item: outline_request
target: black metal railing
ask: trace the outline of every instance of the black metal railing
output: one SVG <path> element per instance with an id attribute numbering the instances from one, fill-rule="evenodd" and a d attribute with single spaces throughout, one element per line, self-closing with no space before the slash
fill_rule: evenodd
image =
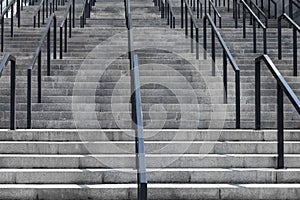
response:
<path id="1" fill-rule="evenodd" d="M 68 38 L 67 40 L 68 36 L 70 39 L 72 36 L 72 21 L 73 23 L 73 28 L 75 28 L 75 17 L 74 19 L 75 11 L 75 0 L 70 0 L 70 2 L 68 5 L 64 14 L 64 16 L 60 26 L 60 59 L 64 58 L 63 57 L 63 28 L 64 30 L 64 52 L 67 52 L 68 50 Z M 68 17 L 69 19 L 69 37 L 68 34 Z"/>
<path id="2" fill-rule="evenodd" d="M 5 15 L 7 15 L 10 9 L 11 15 L 11 37 L 15 36 L 14 35 L 14 4 L 17 3 L 17 11 L 19 14 L 17 15 L 18 21 L 18 27 L 20 27 L 20 21 L 21 17 L 20 10 L 20 0 L 13 0 L 9 2 L 3 11 L 1 15 L 1 52 L 5 51 L 4 50 L 4 24 Z"/>
<path id="3" fill-rule="evenodd" d="M 300 11 L 300 1 L 298 0 L 289 0 L 289 14 L 290 18 L 294 20 L 294 9 L 293 8 L 295 7 L 299 9 Z"/>
<path id="4" fill-rule="evenodd" d="M 271 2 L 273 4 L 274 10 L 274 17 L 276 20 L 277 16 L 277 2 L 274 0 L 268 0 L 268 16 L 270 20 L 271 16 Z"/>
<path id="5" fill-rule="evenodd" d="M 7 65 L 9 61 L 11 66 L 10 77 L 10 99 L 10 130 L 15 130 L 16 128 L 16 58 L 13 56 L 9 54 L 5 54 L 5 55 L 1 63 L 0 64 L 0 79 L 2 74 L 2 73 L 6 65 Z"/>
<path id="6" fill-rule="evenodd" d="M 194 37 L 194 28 L 195 30 L 196 48 L 196 59 L 199 59 L 199 28 L 196 20 L 191 9 L 191 7 L 187 1 L 188 0 L 180 0 L 182 1 L 182 5 L 184 5 L 184 8 L 185 9 L 181 9 L 181 15 L 182 19 L 184 18 L 185 20 L 181 20 L 186 22 L 183 25 L 182 23 L 182 28 L 186 27 L 185 28 L 185 35 L 188 36 L 189 20 L 190 17 L 190 29 L 191 47 L 191 51 L 193 54 L 194 45 L 193 47 Z M 184 10 L 184 14 L 183 11 L 183 10 Z"/>
<path id="7" fill-rule="evenodd" d="M 296 76 L 297 76 L 297 32 L 300 32 L 300 26 L 294 21 L 285 13 L 279 17 L 278 20 L 278 59 L 281 60 L 282 58 L 282 23 L 280 22 L 285 19 L 291 26 L 292 24 L 293 32 L 293 75 Z"/>
<path id="8" fill-rule="evenodd" d="M 267 28 L 255 14 L 253 11 L 244 0 L 241 0 L 241 2 L 243 9 L 243 38 L 246 38 L 246 17 L 247 13 L 246 10 L 252 16 L 253 22 L 252 24 L 253 28 L 253 52 L 256 53 L 257 53 L 257 40 L 256 36 L 257 34 L 256 30 L 257 28 L 257 24 L 256 24 L 257 22 L 259 26 L 262 27 L 263 31 L 263 50 L 264 54 L 267 54 Z M 236 17 L 237 19 L 237 16 Z"/>
<path id="9" fill-rule="evenodd" d="M 128 31 L 128 46 L 130 65 L 131 94 L 131 99 L 132 111 L 131 115 L 133 121 L 132 124 L 132 128 L 134 129 L 135 133 L 136 158 L 137 178 L 138 189 L 137 193 L 138 195 L 137 200 L 147 200 L 147 185 L 146 162 L 144 141 L 143 121 L 142 108 L 141 96 L 140 87 L 139 73 L 138 62 L 138 58 L 134 51 L 133 44 L 132 21 L 130 11 L 130 0 L 124 0 L 125 7 L 125 11 L 126 23 Z"/>
<path id="10" fill-rule="evenodd" d="M 85 24 L 86 26 L 87 18 L 90 18 L 90 14 L 92 9 L 92 6 L 96 5 L 95 4 L 95 0 L 86 0 L 84 1 L 83 10 L 81 11 L 80 20 L 80 27 L 83 28 L 84 28 Z"/>
<path id="11" fill-rule="evenodd" d="M 204 59 L 207 59 L 207 20 L 211 27 L 211 38 L 212 54 L 211 52 L 212 60 L 212 75 L 215 76 L 216 60 L 216 50 L 215 37 L 216 35 L 218 39 L 221 46 L 223 50 L 223 73 L 224 95 L 224 103 L 228 104 L 227 103 L 227 98 L 228 100 L 227 93 L 228 95 L 227 78 L 227 59 L 228 59 L 235 73 L 235 79 L 236 111 L 236 128 L 240 128 L 240 70 L 227 46 L 212 19 L 207 13 L 204 17 L 203 22 L 203 39 L 204 55 Z"/>
<path id="12" fill-rule="evenodd" d="M 42 15 L 42 24 L 45 24 L 45 17 L 48 18 L 48 0 L 42 0 L 35 13 L 33 19 L 33 26 L 35 29 L 36 25 L 36 20 L 39 28 L 40 27 L 41 15 Z M 42 11 L 42 14 L 41 13 Z"/>
<path id="13" fill-rule="evenodd" d="M 161 18 L 165 18 L 166 16 L 167 20 L 167 25 L 170 25 L 170 28 L 175 28 L 176 24 L 176 22 L 175 13 L 171 4 L 170 0 L 165 0 L 165 4 L 163 1 L 160 1 L 160 6 Z"/>
<path id="14" fill-rule="evenodd" d="M 222 26 L 222 18 L 216 7 L 211 0 L 208 0 L 209 15 L 212 16 L 211 13 L 211 9 L 213 9 L 214 15 L 213 14 L 214 18 L 214 23 L 217 24 L 217 16 L 219 20 L 219 28 L 223 27 Z M 207 4 L 207 2 L 206 4 L 207 0 L 205 0 L 205 8 Z M 217 1 L 215 0 L 215 4 L 218 4 L 216 3 Z"/>
<path id="15" fill-rule="evenodd" d="M 202 1 L 198 0 L 189 0 L 189 4 L 195 13 L 196 10 L 196 13 L 198 20 L 201 16 L 201 20 L 203 17 L 203 6 L 204 6 Z"/>
<path id="16" fill-rule="evenodd" d="M 30 64 L 27 70 L 27 82 L 28 80 L 27 87 L 27 128 L 30 129 L 31 127 L 31 123 L 32 101 L 32 92 L 31 94 L 32 86 L 32 71 L 37 60 L 38 64 L 37 74 L 38 84 L 37 82 L 38 90 L 38 101 L 36 102 L 41 103 L 42 101 L 42 48 L 47 37 L 47 76 L 51 76 L 51 49 L 50 51 L 51 45 L 51 26 L 53 23 L 53 59 L 56 59 L 56 26 L 57 22 L 55 13 L 52 13 L 48 20 L 45 30 L 42 36 L 38 46 L 35 51 L 34 55 Z"/>
<path id="17" fill-rule="evenodd" d="M 268 18 L 264 12 L 259 8 L 257 4 L 256 4 L 251 0 L 250 0 L 249 4 L 251 9 L 253 10 L 254 8 L 257 12 L 258 18 L 261 19 L 261 15 L 264 19 L 265 21 L 265 26 L 268 27 Z M 254 24 L 253 23 L 253 18 L 251 14 L 250 16 L 250 25 Z M 260 24 L 257 25 L 260 27 Z"/>
<path id="18" fill-rule="evenodd" d="M 278 133 L 277 137 L 278 143 L 277 149 L 278 153 L 277 168 L 281 169 L 284 168 L 284 107 L 283 94 L 284 92 L 298 113 L 300 114 L 300 102 L 295 94 L 278 70 L 268 55 L 263 55 L 256 58 L 255 63 L 255 128 L 260 131 L 261 127 L 261 95 L 260 88 L 261 90 L 261 85 L 260 81 L 261 77 L 260 73 L 261 69 L 261 62 L 263 61 L 267 67 L 270 71 L 277 82 L 277 129 Z"/>

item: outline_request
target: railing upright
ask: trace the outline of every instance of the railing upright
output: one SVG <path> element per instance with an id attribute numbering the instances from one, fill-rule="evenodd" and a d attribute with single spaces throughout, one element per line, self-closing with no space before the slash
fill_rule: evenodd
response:
<path id="1" fill-rule="evenodd" d="M 265 20 L 265 26 L 268 27 L 268 18 L 264 12 L 256 5 L 258 4 L 256 4 L 251 0 L 250 1 L 250 8 L 253 10 L 254 7 L 257 11 L 258 12 L 258 16 L 259 20 L 261 15 L 262 15 Z M 254 16 L 250 15 L 250 25 L 253 25 L 253 17 Z M 257 25 L 260 27 L 260 24 Z"/>
<path id="2" fill-rule="evenodd" d="M 211 8 L 213 9 L 214 13 L 214 23 L 217 24 L 217 16 L 219 20 L 219 28 L 222 28 L 222 18 L 216 7 L 211 0 L 208 0 L 209 8 L 209 13 L 211 16 Z M 216 0 L 215 2 L 217 2 Z"/>
<path id="3" fill-rule="evenodd" d="M 278 59 L 281 60 L 282 58 L 282 26 L 281 22 L 285 19 L 293 28 L 293 75 L 296 76 L 297 76 L 297 62 L 298 57 L 297 52 L 297 32 L 300 32 L 300 26 L 294 21 L 285 13 L 279 17 L 278 20 Z"/>
<path id="4" fill-rule="evenodd" d="M 9 9 L 11 12 L 11 31 L 11 37 L 15 36 L 14 35 L 14 5 L 15 3 L 21 1 L 19 0 L 11 0 L 3 11 L 1 15 L 1 52 L 5 51 L 4 50 L 4 24 L 5 15 L 8 15 Z M 21 14 L 19 14 L 17 15 L 18 21 L 18 27 L 20 27 L 20 22 Z M 20 3 L 17 3 L 17 12 L 20 13 Z"/>
<path id="5" fill-rule="evenodd" d="M 56 59 L 56 28 L 57 24 L 56 17 L 55 13 L 52 13 L 48 20 L 46 27 L 38 46 L 35 52 L 31 62 L 27 70 L 27 129 L 31 129 L 32 125 L 31 124 L 32 100 L 32 70 L 37 60 L 38 62 L 38 75 L 37 73 L 38 79 L 38 103 L 42 103 L 42 59 L 41 61 L 42 55 L 42 48 L 45 41 L 47 38 L 47 76 L 51 76 L 51 52 L 50 48 L 51 48 L 50 40 L 51 34 L 51 26 L 53 23 L 53 59 Z"/>
<path id="6" fill-rule="evenodd" d="M 246 10 L 248 11 L 251 16 L 252 14 L 253 24 L 253 52 L 256 53 L 257 51 L 257 45 L 256 31 L 257 27 L 256 23 L 258 23 L 263 30 L 263 50 L 264 54 L 267 54 L 267 28 L 255 14 L 252 10 L 247 4 L 244 0 L 241 0 L 242 5 L 243 9 L 243 38 L 246 38 Z M 237 22 L 237 15 L 236 17 L 235 16 Z"/>
<path id="7" fill-rule="evenodd" d="M 277 152 L 278 156 L 277 161 L 277 168 L 280 169 L 284 168 L 284 109 L 283 94 L 284 92 L 298 113 L 300 115 L 300 102 L 299 100 L 293 91 L 280 73 L 268 55 L 263 55 L 256 58 L 255 61 L 255 128 L 260 131 L 261 127 L 261 91 L 260 93 L 261 87 L 261 73 L 260 75 L 261 67 L 262 60 L 266 65 L 270 71 L 277 82 L 277 136 L 278 140 L 277 147 Z"/>
<path id="8" fill-rule="evenodd" d="M 165 0 L 165 4 L 163 1 L 160 1 L 160 8 L 161 14 L 161 18 L 165 18 L 166 16 L 167 20 L 167 24 L 170 25 L 170 28 L 175 28 L 176 24 L 176 20 L 174 11 L 172 6 L 170 2 L 170 0 Z"/>
<path id="9" fill-rule="evenodd" d="M 80 20 L 80 27 L 83 28 L 84 28 L 85 25 L 87 21 L 87 18 L 90 18 L 90 13 L 92 9 L 92 6 L 96 5 L 95 4 L 95 0 L 85 0 L 84 3 L 83 10 L 81 11 Z"/>
<path id="10" fill-rule="evenodd" d="M 236 111 L 236 128 L 239 129 L 240 127 L 240 70 L 228 48 L 221 35 L 216 26 L 211 18 L 207 13 L 204 17 L 203 22 L 203 37 L 204 55 L 204 59 L 207 59 L 207 20 L 211 27 L 211 32 L 212 60 L 212 75 L 215 76 L 215 72 L 216 64 L 215 65 L 216 57 L 215 37 L 216 35 L 223 50 L 223 72 L 224 92 L 224 103 L 227 104 L 227 96 L 228 92 L 227 83 L 227 59 L 228 59 L 235 73 L 235 79 Z"/>
<path id="11" fill-rule="evenodd" d="M 1 78 L 2 73 L 6 65 L 7 65 L 9 61 L 11 66 L 10 77 L 10 130 L 15 130 L 16 128 L 16 58 L 13 56 L 9 54 L 5 54 L 3 59 L 1 63 L 0 64 L 0 78 Z"/>

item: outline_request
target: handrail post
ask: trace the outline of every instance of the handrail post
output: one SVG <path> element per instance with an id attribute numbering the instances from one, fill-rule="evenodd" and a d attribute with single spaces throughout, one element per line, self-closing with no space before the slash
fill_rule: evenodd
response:
<path id="1" fill-rule="evenodd" d="M 14 31 L 13 27 L 14 19 L 13 20 L 14 16 L 13 18 L 14 12 L 14 6 L 12 3 L 11 10 L 11 36 L 12 38 L 14 34 L 13 33 L 13 29 Z"/>
<path id="2" fill-rule="evenodd" d="M 206 12 L 203 20 L 203 41 L 204 55 L 203 54 L 205 61 L 207 58 L 207 29 L 206 31 L 207 26 L 207 22 L 206 19 L 207 21 Z"/>
<path id="3" fill-rule="evenodd" d="M 68 39 L 67 32 L 68 34 L 67 26 L 68 28 L 66 21 L 64 25 L 65 29 L 64 31 L 65 37 L 64 35 L 65 39 L 64 37 L 65 47 L 64 52 L 67 52 L 67 37 Z"/>
<path id="4" fill-rule="evenodd" d="M 56 43 L 57 33 L 56 29 L 57 25 L 56 21 L 56 17 L 54 15 L 53 27 L 54 31 L 53 32 L 53 59 L 56 59 L 57 55 L 56 57 Z"/>
<path id="5" fill-rule="evenodd" d="M 62 51 L 63 47 L 63 27 L 60 27 L 60 59 L 64 58 L 63 57 L 63 52 L 62 54 L 63 49 Z"/>
<path id="6" fill-rule="evenodd" d="M 42 63 L 41 54 L 41 50 L 38 55 L 38 78 L 37 76 L 38 80 L 38 103 L 41 103 L 42 102 L 41 98 L 42 100 Z"/>
<path id="7" fill-rule="evenodd" d="M 264 50 L 264 54 L 267 54 L 267 29 L 265 29 L 267 28 L 263 29 L 263 40 Z"/>
<path id="8" fill-rule="evenodd" d="M 280 169 L 284 168 L 284 116 L 283 94 L 283 90 L 280 85 L 281 84 L 277 83 L 277 122 L 278 134 L 277 132 L 278 144 L 278 164 L 277 168 Z"/>
<path id="9" fill-rule="evenodd" d="M 253 23 L 253 52 L 256 53 L 257 52 L 257 48 L 255 47 L 257 47 L 256 34 L 256 20 L 254 20 Z"/>
<path id="10" fill-rule="evenodd" d="M 34 16 L 34 22 L 33 27 L 36 28 L 36 16 Z"/>
<path id="11" fill-rule="evenodd" d="M 18 24 L 18 28 L 20 28 L 20 23 L 21 13 L 20 4 L 20 0 L 17 0 L 17 12 Z"/>
<path id="12" fill-rule="evenodd" d="M 38 12 L 38 28 L 40 28 L 40 9 Z"/>
<path id="13" fill-rule="evenodd" d="M 282 58 L 282 38 L 281 40 L 282 34 L 281 19 L 280 17 L 278 20 L 278 35 L 277 33 L 278 37 L 278 59 L 281 60 Z"/>
<path id="14" fill-rule="evenodd" d="M 193 36 L 193 30 L 194 26 L 193 28 L 193 21 L 191 16 L 190 18 L 190 30 L 191 44 L 191 53 L 193 53 L 193 48 L 194 50 L 193 45 L 193 40 L 194 36 L 193 38 L 194 34 Z"/>
<path id="15" fill-rule="evenodd" d="M 31 129 L 31 116 L 32 108 L 32 104 L 31 95 L 32 97 L 31 91 L 32 85 L 31 81 L 32 77 L 32 69 L 28 69 L 27 72 L 27 129 Z"/>
<path id="16" fill-rule="evenodd" d="M 185 2 L 185 33 L 187 37 L 188 35 L 188 10 L 187 6 L 188 6 Z"/>
<path id="17" fill-rule="evenodd" d="M 46 18 L 48 18 L 48 0 L 46 0 Z"/>
<path id="18" fill-rule="evenodd" d="M 216 58 L 215 43 L 215 35 L 212 25 L 211 27 L 211 37 L 212 53 L 212 76 L 215 76 L 215 67 L 216 63 L 215 65 Z"/>
<path id="19" fill-rule="evenodd" d="M 73 37 L 72 36 L 72 14 L 71 9 L 72 11 L 72 6 L 70 6 L 69 11 L 69 38 Z"/>
<path id="20" fill-rule="evenodd" d="M 227 59 L 225 50 L 223 50 L 223 82 L 224 86 L 223 99 L 223 103 L 226 104 L 227 104 L 227 89 L 228 91 L 227 86 Z"/>
<path id="21" fill-rule="evenodd" d="M 5 51 L 4 50 L 4 16 L 2 16 L 1 21 L 1 52 Z"/>
<path id="22" fill-rule="evenodd" d="M 199 60 L 199 29 L 197 26 L 196 31 L 196 59 Z"/>
<path id="23" fill-rule="evenodd" d="M 296 76 L 297 76 L 297 30 L 294 26 L 293 28 L 293 75 Z"/>
<path id="24" fill-rule="evenodd" d="M 236 81 L 235 79 L 236 85 L 236 89 L 235 87 L 236 91 L 236 128 L 239 129 L 240 127 L 240 111 L 241 113 L 240 108 L 240 72 L 238 69 L 235 73 L 235 75 Z"/>
<path id="25" fill-rule="evenodd" d="M 43 14 L 42 15 L 42 24 L 45 24 L 45 1 L 43 1 L 42 10 Z"/>
<path id="26" fill-rule="evenodd" d="M 51 33 L 50 35 L 50 30 L 49 28 L 47 35 L 47 76 L 50 76 L 50 62 L 51 58 L 50 47 L 50 39 Z"/>
<path id="27" fill-rule="evenodd" d="M 184 11 L 183 5 L 183 1 L 185 0 L 181 0 L 181 27 L 183 30 L 184 26 L 184 16 L 183 11 L 184 13 L 183 9 Z"/>
<path id="28" fill-rule="evenodd" d="M 10 130 L 15 130 L 16 128 L 16 61 L 14 60 L 10 60 L 11 68 L 11 93 L 10 102 L 11 106 L 10 115 Z"/>
<path id="29" fill-rule="evenodd" d="M 261 99 L 260 82 L 260 60 L 257 58 L 255 61 L 255 128 L 256 130 L 260 130 L 261 128 Z"/>
<path id="30" fill-rule="evenodd" d="M 246 38 L 246 9 L 243 3 L 243 38 Z"/>
<path id="31" fill-rule="evenodd" d="M 72 5 L 73 11 L 73 28 L 75 28 L 75 0 L 71 0 L 73 1 L 72 3 L 73 7 Z"/>
<path id="32" fill-rule="evenodd" d="M 270 20 L 271 16 L 271 10 L 270 12 L 271 9 L 270 0 L 268 0 L 268 17 Z"/>
<path id="33" fill-rule="evenodd" d="M 197 17 L 199 20 L 199 13 L 200 15 L 199 10 L 199 0 L 197 0 Z"/>

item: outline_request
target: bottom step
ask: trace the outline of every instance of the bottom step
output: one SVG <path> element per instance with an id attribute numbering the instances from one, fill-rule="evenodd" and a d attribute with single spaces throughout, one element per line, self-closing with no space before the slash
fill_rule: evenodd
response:
<path id="1" fill-rule="evenodd" d="M 238 199 L 269 199 L 300 199 L 300 184 L 148 184 L 148 199 L 158 200 L 161 199 L 167 199 L 171 200 L 178 199 L 225 199 L 229 200 Z M 70 199 L 106 199 L 131 200 L 136 198 L 136 184 L 112 184 L 90 185 L 64 184 L 2 184 L 0 187 L 0 199 L 56 199 L 54 200 L 63 199 L 63 200 Z"/>

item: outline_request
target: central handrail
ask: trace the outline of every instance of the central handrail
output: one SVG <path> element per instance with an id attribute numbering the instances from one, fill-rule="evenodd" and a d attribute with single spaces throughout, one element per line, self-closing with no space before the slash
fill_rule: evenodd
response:
<path id="1" fill-rule="evenodd" d="M 286 20 L 293 28 L 293 75 L 296 76 L 297 76 L 297 32 L 300 32 L 300 26 L 294 21 L 285 13 L 278 18 L 278 59 L 281 60 L 282 58 L 282 26 L 281 24 L 282 20 L 286 19 Z"/>
<path id="2" fill-rule="evenodd" d="M 255 58 L 255 128 L 260 131 L 261 127 L 261 96 L 260 85 L 261 85 L 260 81 L 261 77 L 260 73 L 261 69 L 261 61 L 265 61 L 264 62 L 277 82 L 277 117 L 278 145 L 277 149 L 278 153 L 277 168 L 281 169 L 284 168 L 284 111 L 284 107 L 283 94 L 284 92 L 298 113 L 300 115 L 300 101 L 296 95 L 285 80 L 268 55 L 263 55 Z"/>
<path id="3" fill-rule="evenodd" d="M 235 73 L 235 79 L 236 111 L 236 128 L 240 128 L 240 70 L 230 51 L 213 21 L 207 13 L 204 17 L 203 22 L 203 33 L 204 59 L 207 59 L 207 19 L 212 28 L 211 33 L 212 39 L 211 37 L 212 47 L 212 75 L 215 76 L 215 63 L 216 59 L 215 40 L 215 35 L 216 35 L 221 46 L 223 50 L 223 71 L 224 91 L 224 103 L 228 104 L 227 103 L 227 98 L 228 100 L 227 93 L 228 95 L 227 78 L 227 59 L 228 59 Z"/>
<path id="4" fill-rule="evenodd" d="M 20 0 L 11 0 L 5 8 L 1 14 L 1 52 L 5 51 L 4 50 L 4 24 L 5 15 L 8 15 L 8 11 L 11 10 L 11 36 L 12 38 L 14 34 L 13 33 L 14 21 L 13 17 L 14 13 L 14 5 L 17 1 L 17 11 L 18 27 L 20 27 L 20 21 L 21 17 L 20 8 Z"/>
<path id="5" fill-rule="evenodd" d="M 11 65 L 10 78 L 11 85 L 10 92 L 10 130 L 15 130 L 16 128 L 16 58 L 13 56 L 9 54 L 5 54 L 3 59 L 1 63 L 0 64 L 0 79 L 3 71 L 3 70 L 8 63 L 9 61 Z"/>
<path id="6" fill-rule="evenodd" d="M 133 121 L 132 126 L 135 132 L 135 140 L 136 158 L 137 180 L 138 187 L 137 196 L 137 200 L 147 200 L 147 184 L 146 163 L 144 137 L 143 122 L 142 107 L 140 87 L 139 71 L 138 64 L 138 58 L 134 50 L 133 44 L 132 21 L 130 11 L 130 0 L 124 0 L 125 7 L 125 11 L 126 23 L 128 31 L 128 49 L 130 64 L 130 69 L 131 91 L 131 101 L 132 111 L 131 116 Z"/>
<path id="7" fill-rule="evenodd" d="M 222 18 L 216 7 L 211 0 L 208 0 L 209 14 L 211 15 L 211 7 L 213 8 L 214 12 L 214 23 L 217 24 L 216 21 L 217 23 L 217 17 L 218 15 L 219 23 L 219 28 L 222 28 Z M 207 4 L 206 2 L 207 0 L 205 0 L 205 8 Z M 215 4 L 217 1 L 215 0 Z"/>
<path id="8" fill-rule="evenodd" d="M 68 46 L 67 48 L 68 41 L 67 43 L 68 33 L 68 23 L 67 25 L 68 17 L 69 15 L 69 38 L 73 37 L 72 36 L 72 19 L 73 21 L 73 28 L 75 28 L 75 0 L 70 0 L 69 4 L 68 5 L 64 14 L 63 19 L 60 25 L 60 59 L 64 58 L 63 57 L 63 28 L 65 29 L 64 32 L 65 33 L 64 36 L 65 41 L 64 42 L 64 52 L 67 52 Z M 73 19 L 72 18 L 73 15 Z M 73 11 L 73 14 L 72 13 Z"/>
<path id="9" fill-rule="evenodd" d="M 256 37 L 256 22 L 262 27 L 263 31 L 263 45 L 264 51 L 263 49 L 264 54 L 267 54 L 267 28 L 255 14 L 253 11 L 247 4 L 244 0 L 241 0 L 241 2 L 243 6 L 243 38 L 246 38 L 246 11 L 247 9 L 251 16 L 252 14 L 253 24 L 253 52 L 256 53 L 257 51 L 256 42 L 257 44 Z M 236 16 L 235 16 L 236 18 L 238 17 Z"/>
<path id="10" fill-rule="evenodd" d="M 41 103 L 42 95 L 42 47 L 44 43 L 46 38 L 47 38 L 47 76 L 51 76 L 51 66 L 50 68 L 51 56 L 50 48 L 51 46 L 50 41 L 51 37 L 50 39 L 51 34 L 50 33 L 52 23 L 53 25 L 53 59 L 56 59 L 56 27 L 57 21 L 55 13 L 52 13 L 48 20 L 45 30 L 39 42 L 38 47 L 37 47 L 31 62 L 27 70 L 27 123 L 27 128 L 29 129 L 31 128 L 31 124 L 32 100 L 32 96 L 31 92 L 32 86 L 32 70 L 37 60 L 38 62 L 38 75 L 37 73 L 38 79 L 38 103 Z"/>

